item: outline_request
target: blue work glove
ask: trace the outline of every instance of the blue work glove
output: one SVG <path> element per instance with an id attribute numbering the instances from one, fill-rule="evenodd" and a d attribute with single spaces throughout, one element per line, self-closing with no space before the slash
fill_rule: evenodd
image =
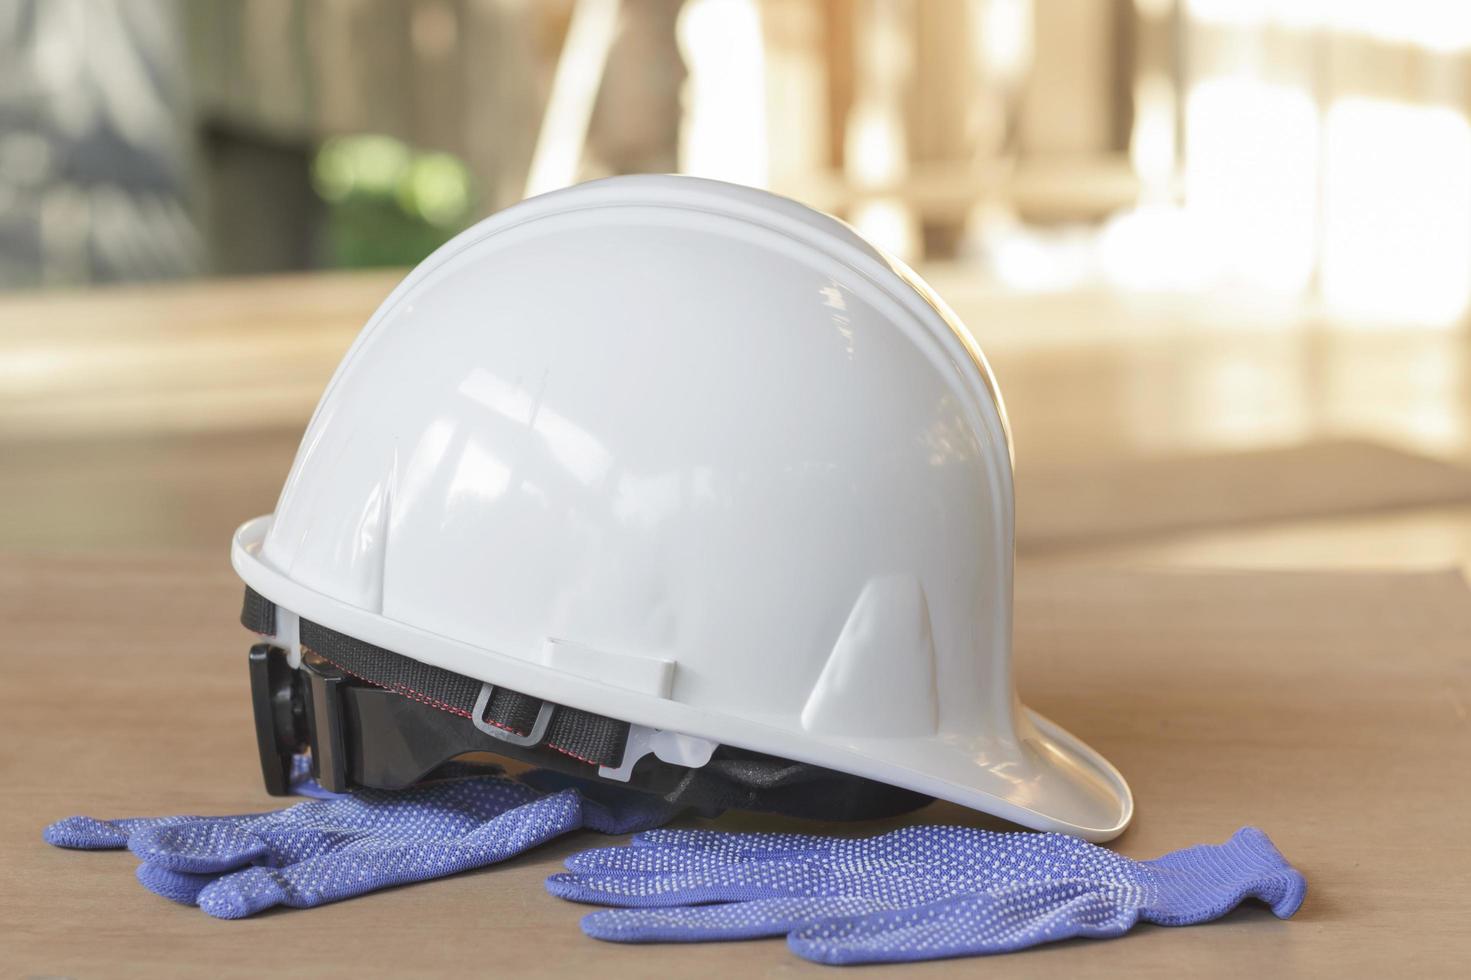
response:
<path id="1" fill-rule="evenodd" d="M 75 816 L 48 826 L 44 839 L 57 846 L 90 849 L 127 847 L 143 861 L 136 874 L 146 888 L 182 904 L 194 904 L 218 918 L 242 918 L 277 905 L 311 907 L 406 883 L 427 880 L 496 863 L 579 828 L 619 834 L 667 823 L 680 809 L 648 794 L 591 784 L 549 772 L 533 772 L 516 781 L 499 774 L 427 782 L 399 791 L 363 790 L 305 802 L 279 811 L 236 816 L 103 820 Z"/>
<path id="2" fill-rule="evenodd" d="M 43 832 L 43 839 L 54 846 L 70 849 L 97 850 L 121 849 L 127 847 L 131 836 L 140 831 L 198 821 L 205 818 L 184 815 L 158 818 L 128 818 L 105 820 L 84 816 L 69 817 L 49 825 Z M 293 757 L 289 788 L 291 794 L 320 799 L 335 799 L 342 795 L 323 789 L 310 773 L 310 755 L 298 754 Z M 256 814 L 243 814 L 231 817 L 209 818 L 220 820 L 245 820 Z"/>
<path id="3" fill-rule="evenodd" d="M 1266 902 L 1278 917 L 1292 916 L 1304 898 L 1306 883 L 1258 829 L 1245 827 L 1224 844 L 1188 848 L 1142 863 L 1077 839 L 1057 834 L 999 833 L 960 827 L 918 826 L 867 839 L 660 829 L 637 835 L 630 846 L 582 851 L 566 860 L 569 871 L 549 878 L 550 893 L 574 901 L 621 906 L 585 916 L 581 927 L 594 938 L 620 942 L 683 942 L 729 940 L 786 935 L 790 949 L 804 958 L 830 964 L 913 961 L 1006 952 L 1073 937 L 1109 938 L 1125 933 L 1138 921 L 1185 926 L 1218 918 L 1250 896 Z"/>

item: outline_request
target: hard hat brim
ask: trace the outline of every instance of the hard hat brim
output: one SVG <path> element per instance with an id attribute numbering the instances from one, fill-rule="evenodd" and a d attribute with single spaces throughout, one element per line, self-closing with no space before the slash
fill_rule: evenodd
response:
<path id="1" fill-rule="evenodd" d="M 1070 733 L 1027 708 L 1020 709 L 1014 731 L 997 736 L 939 734 L 909 737 L 826 735 L 795 731 L 749 719 L 722 714 L 554 670 L 541 663 L 464 643 L 341 601 L 304 586 L 263 559 L 261 549 L 272 520 L 270 514 L 244 523 L 232 541 L 232 565 L 247 585 L 276 604 L 337 631 L 436 666 L 561 704 L 597 712 L 641 725 L 675 731 L 873 779 L 980 810 L 1033 829 L 1065 833 L 1100 843 L 1120 834 L 1132 818 L 1133 799 L 1126 781 L 1104 758 Z"/>

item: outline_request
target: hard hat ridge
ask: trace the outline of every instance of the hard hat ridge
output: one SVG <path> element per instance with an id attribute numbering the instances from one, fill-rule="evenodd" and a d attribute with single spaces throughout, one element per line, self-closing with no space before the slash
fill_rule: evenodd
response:
<path id="1" fill-rule="evenodd" d="M 800 714 L 804 730 L 836 735 L 868 735 L 878 726 L 894 736 L 928 736 L 936 733 L 938 711 L 932 631 L 923 588 L 913 575 L 899 574 L 876 577 L 865 584 Z"/>

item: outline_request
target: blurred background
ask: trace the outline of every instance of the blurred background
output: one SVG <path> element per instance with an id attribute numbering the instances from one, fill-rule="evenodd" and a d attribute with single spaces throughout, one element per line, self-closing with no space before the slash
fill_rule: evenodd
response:
<path id="1" fill-rule="evenodd" d="M 1471 5 L 1427 0 L 291 0 L 0 0 L 0 494 L 0 544 L 45 547 L 219 542 L 235 520 L 268 509 L 312 403 L 353 333 L 406 268 L 469 223 L 529 195 L 605 174 L 673 170 L 769 188 L 833 213 L 918 267 L 969 323 L 996 366 L 1017 436 L 1022 554 L 1101 549 L 1149 560 L 1186 553 L 1205 560 L 1281 560 L 1462 561 L 1471 550 L 1466 317 L 1471 279 Z"/>
<path id="2" fill-rule="evenodd" d="M 0 32 L 0 283 L 12 287 L 415 262 L 451 232 L 526 195 L 606 173 L 678 171 L 766 187 L 838 214 L 910 261 L 961 258 L 1004 287 L 1036 291 L 1096 283 L 1133 290 L 1223 289 L 1305 301 L 1336 316 L 1449 325 L 1462 315 L 1471 286 L 1471 137 L 1466 118 L 1471 9 L 1435 0 L 1388 4 L 1318 0 L 285 0 L 6 0 Z"/>

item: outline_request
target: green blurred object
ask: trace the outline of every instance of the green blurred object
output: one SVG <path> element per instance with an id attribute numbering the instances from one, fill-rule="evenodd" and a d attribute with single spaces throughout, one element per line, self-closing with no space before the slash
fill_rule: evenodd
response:
<path id="1" fill-rule="evenodd" d="M 469 223 L 472 214 L 473 196 L 468 168 L 456 156 L 440 152 L 416 152 L 394 137 L 366 134 L 330 139 L 319 149 L 313 162 L 313 185 L 328 207 L 325 260 L 331 265 L 346 268 L 415 265 Z"/>

